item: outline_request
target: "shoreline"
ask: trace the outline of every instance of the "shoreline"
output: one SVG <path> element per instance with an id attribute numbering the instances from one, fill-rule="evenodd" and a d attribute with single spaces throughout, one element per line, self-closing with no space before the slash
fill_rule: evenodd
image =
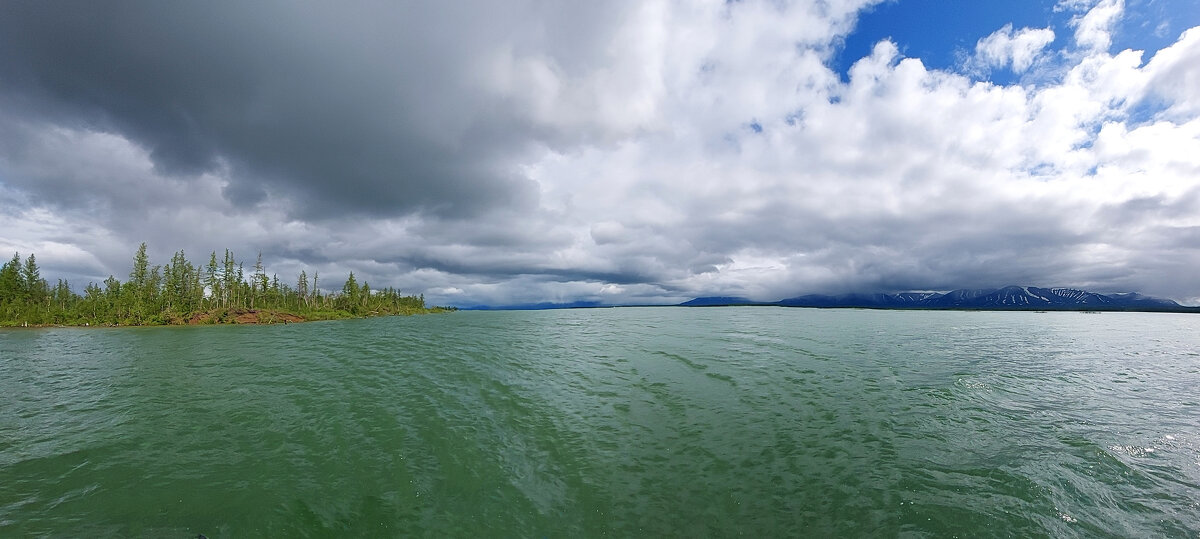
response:
<path id="1" fill-rule="evenodd" d="M 60 328 L 104 329 L 127 328 L 209 326 L 253 325 L 284 325 L 336 320 L 364 319 L 391 316 L 405 316 L 453 312 L 458 309 L 443 307 L 433 307 L 411 312 L 374 312 L 366 314 L 355 314 L 344 311 L 324 311 L 315 316 L 311 314 L 307 316 L 288 311 L 269 309 L 220 309 L 193 313 L 185 317 L 176 317 L 160 323 L 89 323 L 71 324 L 57 323 L 0 325 L 0 329 L 37 329 Z"/>

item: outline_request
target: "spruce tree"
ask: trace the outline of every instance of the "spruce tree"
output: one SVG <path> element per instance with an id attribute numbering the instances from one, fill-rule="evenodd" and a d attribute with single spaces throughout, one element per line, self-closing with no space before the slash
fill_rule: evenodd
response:
<path id="1" fill-rule="evenodd" d="M 41 278 L 39 269 L 37 266 L 34 254 L 31 253 L 25 262 L 21 275 L 24 288 L 25 301 L 34 305 L 41 305 L 46 299 L 48 295 L 48 284 Z"/>
<path id="2" fill-rule="evenodd" d="M 344 305 L 345 309 L 352 313 L 356 313 L 358 309 L 358 302 L 360 291 L 353 272 L 350 272 L 348 278 L 343 287 L 342 292 L 342 297 L 339 302 Z"/>
<path id="3" fill-rule="evenodd" d="M 14 303 L 22 301 L 24 292 L 24 287 L 22 275 L 22 267 L 19 253 L 14 253 L 12 259 L 0 268 L 0 303 Z"/>
<path id="4" fill-rule="evenodd" d="M 260 302 L 267 289 L 267 277 L 264 270 L 262 262 L 262 253 L 259 252 L 255 263 L 251 292 L 251 301 L 250 305 L 252 309 Z"/>
<path id="5" fill-rule="evenodd" d="M 209 290 L 210 306 L 215 307 L 219 307 L 222 288 L 218 272 L 218 266 L 215 251 L 210 254 L 210 260 L 206 268 L 206 279 L 205 284 Z"/>

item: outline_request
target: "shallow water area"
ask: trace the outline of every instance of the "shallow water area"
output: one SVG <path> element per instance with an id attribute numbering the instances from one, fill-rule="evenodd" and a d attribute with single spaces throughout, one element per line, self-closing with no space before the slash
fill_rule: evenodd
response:
<path id="1" fill-rule="evenodd" d="M 0 536 L 392 536 L 784 536 L 1197 536 L 1200 527 L 1200 315 L 828 310 L 747 308 L 639 308 L 457 313 L 274 326 L 0 330 Z"/>

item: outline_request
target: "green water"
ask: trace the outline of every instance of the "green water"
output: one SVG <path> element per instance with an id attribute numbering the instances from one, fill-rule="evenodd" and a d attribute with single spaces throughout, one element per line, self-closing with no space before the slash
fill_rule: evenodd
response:
<path id="1" fill-rule="evenodd" d="M 1200 536 L 1200 315 L 1145 314 L 915 312 L 760 308 L 629 308 L 528 312 L 477 312 L 261 327 L 8 330 L 0 332 L 0 537 L 48 536 L 247 537 L 315 536 L 552 537 L 602 536 L 1175 536 Z"/>

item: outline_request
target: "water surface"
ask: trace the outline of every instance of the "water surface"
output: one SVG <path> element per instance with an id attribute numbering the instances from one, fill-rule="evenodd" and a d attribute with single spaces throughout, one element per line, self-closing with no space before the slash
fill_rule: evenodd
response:
<path id="1" fill-rule="evenodd" d="M 0 330 L 0 536 L 428 536 L 981 536 L 1197 536 L 1200 532 L 1200 316 L 1133 313 L 924 312 L 761 308 L 628 308 L 521 312 L 470 312 L 277 326 Z"/>

